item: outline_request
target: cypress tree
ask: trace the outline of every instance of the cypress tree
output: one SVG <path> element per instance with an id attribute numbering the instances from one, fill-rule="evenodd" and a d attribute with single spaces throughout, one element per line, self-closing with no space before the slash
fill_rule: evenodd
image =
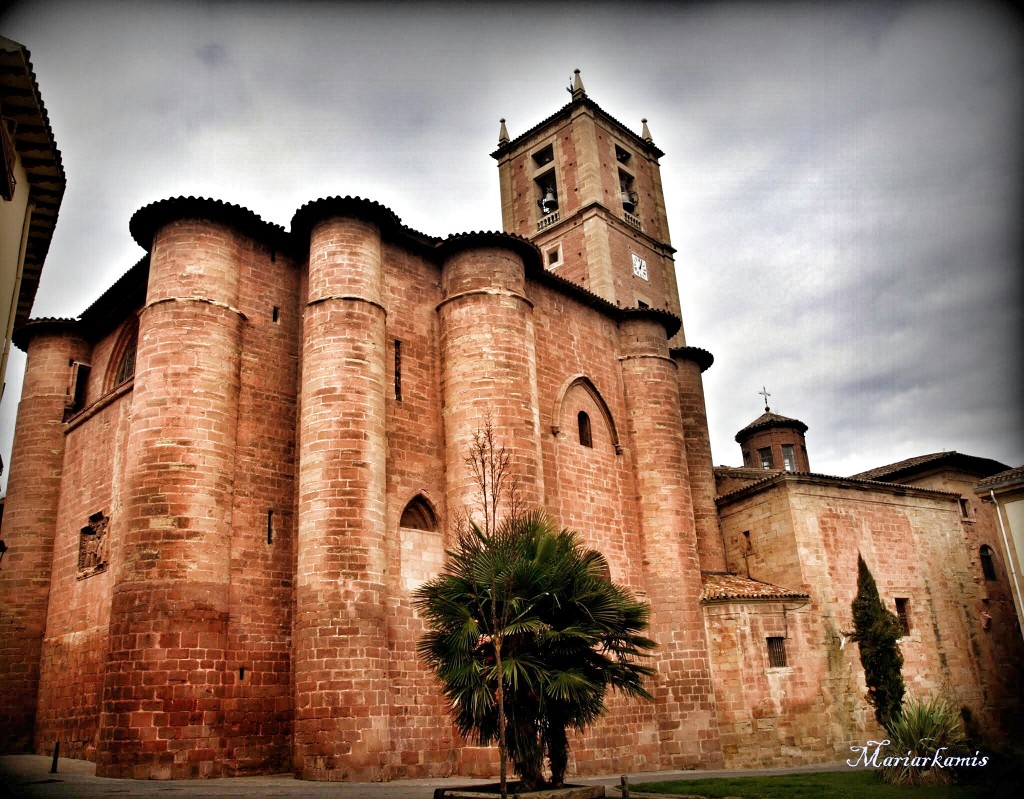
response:
<path id="1" fill-rule="evenodd" d="M 887 727 L 889 722 L 898 718 L 905 690 L 902 674 L 903 657 L 897 641 L 901 636 L 901 628 L 898 617 L 883 605 L 875 581 L 863 558 L 858 553 L 858 592 L 852 604 L 854 630 L 853 639 L 859 643 L 860 657 L 868 690 L 867 699 L 874 708 L 876 718 L 882 727 Z"/>

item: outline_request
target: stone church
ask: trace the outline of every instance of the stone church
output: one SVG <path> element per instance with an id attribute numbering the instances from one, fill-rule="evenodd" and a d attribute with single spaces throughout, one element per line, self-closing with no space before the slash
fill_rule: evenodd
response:
<path id="1" fill-rule="evenodd" d="M 701 379 L 713 356 L 685 339 L 656 146 L 644 120 L 639 136 L 590 100 L 577 71 L 569 104 L 513 139 L 502 122 L 496 151 L 504 231 L 430 237 L 409 228 L 387 207 L 353 196 L 317 199 L 299 208 L 286 230 L 239 206 L 183 196 L 146 205 L 131 218 L 130 233 L 147 254 L 77 319 L 32 319 L 14 338 L 28 356 L 2 531 L 8 554 L 0 566 L 0 712 L 5 750 L 49 752 L 57 740 L 67 755 L 95 760 L 101 777 L 184 778 L 291 771 L 304 779 L 361 780 L 497 772 L 496 751 L 460 741 L 415 650 L 422 627 L 411 606 L 412 591 L 441 568 L 454 523 L 477 500 L 463 457 L 486 418 L 513 457 L 523 501 L 544 508 L 607 557 L 613 577 L 650 602 L 656 649 L 652 704 L 612 697 L 608 717 L 573 744 L 573 769 L 587 773 L 818 762 L 846 758 L 851 744 L 877 734 L 849 627 L 859 550 L 906 625 L 907 681 L 914 692 L 951 692 L 973 721 L 998 730 L 1017 708 L 1009 664 L 1021 662 L 1021 640 L 987 509 L 962 487 L 1007 466 L 946 452 L 905 473 L 836 478 L 811 473 L 803 423 L 768 412 L 738 435 L 745 467 L 713 468 Z"/>

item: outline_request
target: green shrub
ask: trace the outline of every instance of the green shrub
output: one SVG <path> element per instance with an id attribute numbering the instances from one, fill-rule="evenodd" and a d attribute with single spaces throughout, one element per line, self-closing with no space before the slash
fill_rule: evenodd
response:
<path id="1" fill-rule="evenodd" d="M 904 703 L 901 712 L 891 718 L 886 726 L 889 744 L 884 763 L 895 762 L 881 767 L 881 777 L 886 783 L 902 785 L 925 785 L 948 784 L 956 774 L 956 765 L 950 765 L 950 758 L 960 758 L 969 755 L 959 713 L 953 703 L 940 696 L 923 700 L 910 698 Z"/>

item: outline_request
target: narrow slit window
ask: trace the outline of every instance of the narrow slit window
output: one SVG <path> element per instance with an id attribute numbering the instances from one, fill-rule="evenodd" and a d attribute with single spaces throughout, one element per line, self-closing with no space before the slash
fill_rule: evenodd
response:
<path id="1" fill-rule="evenodd" d="M 267 544 L 273 544 L 273 520 L 274 512 L 272 508 L 267 510 L 266 528 Z"/>
<path id="2" fill-rule="evenodd" d="M 589 447 L 593 447 L 591 424 L 588 414 L 584 411 L 580 411 L 578 415 L 578 423 L 579 441 L 582 446 Z"/>
<path id="3" fill-rule="evenodd" d="M 272 320 L 275 324 L 279 322 L 280 310 L 278 306 L 273 306 L 272 311 Z"/>
<path id="4" fill-rule="evenodd" d="M 401 341 L 396 339 L 394 342 L 394 392 L 396 401 L 401 402 L 402 398 L 401 365 Z"/>
<path id="5" fill-rule="evenodd" d="M 770 668 L 782 668 L 788 666 L 785 645 L 785 639 L 782 637 L 767 637 L 767 644 Z"/>

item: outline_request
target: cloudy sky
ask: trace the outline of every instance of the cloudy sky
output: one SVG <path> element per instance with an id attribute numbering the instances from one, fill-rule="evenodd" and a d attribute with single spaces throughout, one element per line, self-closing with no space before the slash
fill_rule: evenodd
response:
<path id="1" fill-rule="evenodd" d="M 245 206 L 285 227 L 299 205 L 321 196 L 356 193 L 389 205 L 407 225 L 433 235 L 501 228 L 495 149 L 501 116 L 513 138 L 563 105 L 572 69 L 579 67 L 590 98 L 638 132 L 643 116 L 666 156 L 661 161 L 688 343 L 713 351 L 717 362 L 704 376 L 715 463 L 740 464 L 734 433 L 762 413 L 761 386 L 768 386 L 772 410 L 805 421 L 812 470 L 840 476 L 923 453 L 952 449 L 1017 465 L 1024 463 L 1022 193 L 1024 16 L 1014 4 L 993 2 L 661 3 L 116 3 L 31 1 L 0 11 L 0 33 L 27 45 L 67 172 L 68 186 L 33 315 L 76 316 L 143 254 L 127 233 L 131 213 L 151 201 L 182 194 L 214 197 Z M 0 416 L 3 452 L 9 447 L 23 358 L 14 354 Z"/>

